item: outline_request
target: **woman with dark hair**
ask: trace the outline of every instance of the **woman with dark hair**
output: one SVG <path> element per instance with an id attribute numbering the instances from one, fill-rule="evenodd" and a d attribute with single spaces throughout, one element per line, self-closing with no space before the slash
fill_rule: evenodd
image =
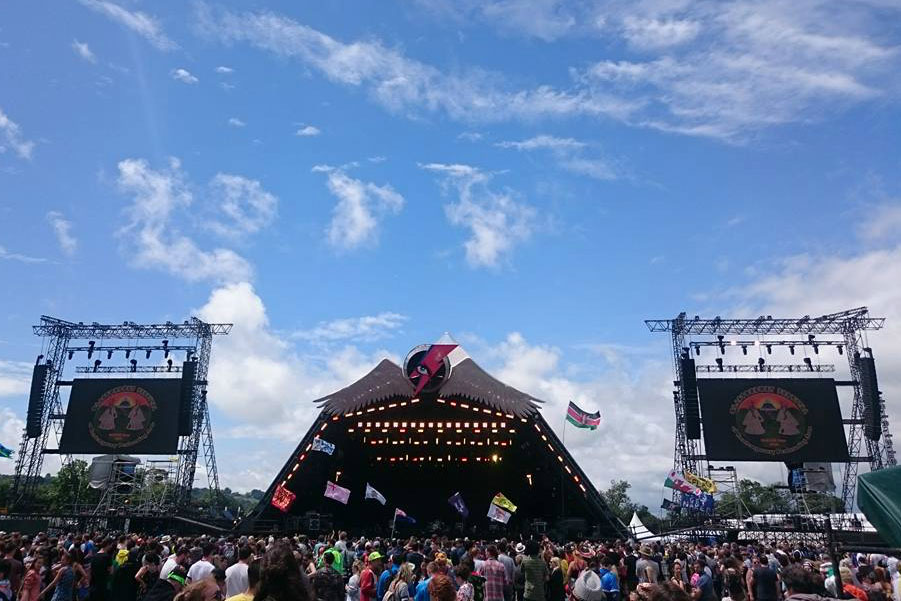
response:
<path id="1" fill-rule="evenodd" d="M 254 597 L 254 601 L 313 601 L 311 589 L 306 575 L 302 571 L 289 545 L 284 542 L 275 542 L 263 558 L 261 564 L 261 571 L 259 587 Z"/>
<path id="2" fill-rule="evenodd" d="M 468 562 L 461 562 L 454 570 L 455 575 L 458 588 L 455 597 L 456 601 L 472 601 L 474 596 L 474 587 L 469 581 L 471 574 L 471 570 Z"/>

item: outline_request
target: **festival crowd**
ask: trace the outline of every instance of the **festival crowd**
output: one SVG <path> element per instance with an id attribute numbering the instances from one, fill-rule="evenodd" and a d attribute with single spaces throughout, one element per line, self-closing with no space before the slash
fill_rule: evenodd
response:
<path id="1" fill-rule="evenodd" d="M 838 563 L 839 586 L 834 564 L 824 550 L 785 543 L 773 546 L 677 542 L 634 545 L 628 542 L 556 544 L 548 539 L 521 541 L 480 541 L 442 537 L 400 539 L 349 539 L 346 533 L 319 537 L 145 537 L 138 535 L 69 534 L 57 537 L 0 532 L 0 601 L 566 601 L 816 601 L 825 597 L 878 601 L 901 601 L 901 581 L 897 558 L 879 554 L 846 554 Z"/>

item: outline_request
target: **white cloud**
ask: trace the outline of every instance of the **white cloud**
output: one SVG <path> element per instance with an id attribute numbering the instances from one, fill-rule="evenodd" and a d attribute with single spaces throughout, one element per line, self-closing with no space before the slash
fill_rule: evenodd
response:
<path id="1" fill-rule="evenodd" d="M 543 134 L 521 141 L 504 141 L 494 144 L 499 147 L 527 151 L 539 149 L 546 149 L 556 151 L 566 151 L 582 149 L 587 145 L 583 142 L 570 138 L 561 138 L 549 135 Z"/>
<path id="2" fill-rule="evenodd" d="M 315 328 L 295 332 L 292 337 L 317 343 L 330 343 L 349 340 L 358 341 L 372 341 L 389 337 L 408 320 L 407 316 L 392 312 L 383 312 L 376 315 L 350 318 L 343 318 L 317 324 Z"/>
<path id="3" fill-rule="evenodd" d="M 20 158 L 27 159 L 31 159 L 34 146 L 34 142 L 23 139 L 19 125 L 13 121 L 0 109 L 0 143 L 0 154 L 4 153 L 9 146 Z"/>
<path id="4" fill-rule="evenodd" d="M 171 77 L 176 80 L 186 84 L 195 84 L 199 82 L 199 79 L 184 68 L 176 68 L 170 72 Z"/>
<path id="5" fill-rule="evenodd" d="M 464 140 L 472 142 L 477 142 L 484 138 L 483 133 L 477 132 L 466 131 L 458 134 L 457 139 Z"/>
<path id="6" fill-rule="evenodd" d="M 302 127 L 296 131 L 295 135 L 301 137 L 307 137 L 316 136 L 320 135 L 321 131 L 320 129 L 316 127 L 311 125 L 306 126 Z"/>
<path id="7" fill-rule="evenodd" d="M 588 18 L 588 14 L 584 9 L 581 2 L 574 3 L 563 0 L 417 0 L 417 3 L 436 15 L 443 22 L 448 21 L 456 25 L 463 25 L 479 21 L 488 22 L 498 27 L 503 33 L 534 38 L 548 42 L 556 40 L 579 29 L 580 22 Z"/>
<path id="8" fill-rule="evenodd" d="M 78 0 L 85 6 L 107 17 L 139 35 L 160 50 L 169 50 L 177 48 L 176 44 L 166 36 L 159 22 L 155 17 L 139 11 L 130 11 L 108 0 Z"/>
<path id="9" fill-rule="evenodd" d="M 384 215 L 401 212 L 405 199 L 388 184 L 380 186 L 370 182 L 365 182 L 348 176 L 343 170 L 331 168 L 325 169 L 321 166 L 315 166 L 312 171 L 327 172 L 329 191 L 339 200 L 333 211 L 333 217 L 327 229 L 328 242 L 336 248 L 348 250 L 376 242 L 379 224 Z"/>
<path id="10" fill-rule="evenodd" d="M 520 151 L 538 151 L 543 150 L 552 153 L 558 166 L 573 173 L 590 177 L 600 180 L 610 180 L 618 178 L 617 170 L 605 159 L 598 157 L 592 158 L 584 156 L 583 151 L 589 145 L 584 142 L 571 138 L 563 138 L 542 134 L 520 141 L 502 141 L 494 145 L 501 148 L 514 149 Z"/>
<path id="11" fill-rule="evenodd" d="M 690 20 L 671 19 L 665 20 L 628 16 L 623 21 L 624 31 L 623 35 L 632 46 L 641 49 L 661 49 L 681 45 L 694 39 L 701 31 L 700 23 Z"/>
<path id="12" fill-rule="evenodd" d="M 0 406 L 0 443 L 14 451 L 12 458 L 0 460 L 0 474 L 10 474 L 14 473 L 17 455 L 22 434 L 25 427 L 25 423 L 14 411 L 7 407 Z"/>
<path id="13" fill-rule="evenodd" d="M 901 231 L 901 199 L 892 203 L 888 203 L 868 209 L 866 217 L 858 229 L 859 236 L 865 242 L 880 242 L 889 239 L 896 239 Z"/>
<path id="14" fill-rule="evenodd" d="M 13 252 L 9 252 L 4 246 L 0 246 L 0 260 L 11 260 L 26 263 L 39 263 L 46 262 L 47 259 L 38 257 L 34 257 Z"/>
<path id="15" fill-rule="evenodd" d="M 73 50 L 83 59 L 87 61 L 92 63 L 96 63 L 96 57 L 89 47 L 88 43 L 80 42 L 76 39 L 74 39 L 72 45 Z"/>
<path id="16" fill-rule="evenodd" d="M 123 248 L 132 264 L 138 267 L 163 270 L 189 281 L 213 280 L 223 282 L 243 281 L 251 278 L 252 270 L 247 261 L 230 249 L 217 248 L 211 251 L 203 251 L 188 237 L 180 233 L 172 221 L 173 213 L 187 208 L 193 201 L 193 196 L 176 159 L 172 159 L 167 169 L 153 170 L 144 159 L 126 159 L 118 163 L 118 187 L 123 191 L 134 198 L 128 210 L 130 221 L 119 233 Z"/>
<path id="17" fill-rule="evenodd" d="M 78 243 L 77 239 L 71 234 L 72 222 L 66 219 L 62 213 L 55 211 L 51 211 L 47 213 L 46 217 L 52 228 L 62 251 L 69 256 L 73 255 L 77 249 Z"/>
<path id="18" fill-rule="evenodd" d="M 231 117 L 228 121 L 228 125 L 235 127 L 241 128 L 246 126 L 246 123 L 240 119 L 235 117 Z"/>
<path id="19" fill-rule="evenodd" d="M 515 201 L 510 190 L 499 193 L 491 190 L 487 184 L 492 176 L 470 165 L 432 163 L 419 166 L 423 169 L 443 176 L 445 185 L 451 185 L 458 194 L 458 201 L 445 204 L 445 213 L 450 223 L 470 229 L 470 238 L 463 243 L 467 261 L 471 267 L 497 267 L 508 258 L 517 244 L 528 239 L 533 232 L 536 210 L 531 206 Z"/>
<path id="20" fill-rule="evenodd" d="M 14 361 L 0 360 L 0 397 L 6 397 L 26 395 L 29 389 L 33 366 L 31 363 Z"/>
<path id="21" fill-rule="evenodd" d="M 211 227 L 217 232 L 227 235 L 240 235 L 256 233 L 271 223 L 276 216 L 278 204 L 277 197 L 263 189 L 259 181 L 236 175 L 219 173 L 210 181 L 209 194 L 214 205 L 224 218 L 213 220 Z"/>
<path id="22" fill-rule="evenodd" d="M 215 70 L 216 73 L 226 75 L 230 74 L 234 72 L 234 69 L 226 66 L 218 66 Z"/>

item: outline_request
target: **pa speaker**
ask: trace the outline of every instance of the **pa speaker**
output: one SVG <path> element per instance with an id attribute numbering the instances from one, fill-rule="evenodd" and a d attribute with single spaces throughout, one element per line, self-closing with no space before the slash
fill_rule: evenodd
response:
<path id="1" fill-rule="evenodd" d="M 680 361 L 680 377 L 682 382 L 684 393 L 684 414 L 686 434 L 689 439 L 701 439 L 701 420 L 698 395 L 696 373 L 694 360 L 690 358 L 682 358 Z"/>
<path id="2" fill-rule="evenodd" d="M 858 366 L 861 398 L 863 405 L 864 432 L 866 437 L 872 440 L 879 440 L 882 432 L 882 411 L 874 360 L 872 357 L 857 357 L 856 361 Z"/>
<path id="3" fill-rule="evenodd" d="M 44 410 L 47 380 L 50 366 L 46 364 L 42 364 L 34 366 L 26 420 L 26 438 L 36 438 L 40 436 L 42 432 L 42 419 Z"/>
<path id="4" fill-rule="evenodd" d="M 187 436 L 191 434 L 193 430 L 193 420 L 194 392 L 196 369 L 196 361 L 192 360 L 183 362 L 178 422 L 178 432 L 179 436 Z"/>

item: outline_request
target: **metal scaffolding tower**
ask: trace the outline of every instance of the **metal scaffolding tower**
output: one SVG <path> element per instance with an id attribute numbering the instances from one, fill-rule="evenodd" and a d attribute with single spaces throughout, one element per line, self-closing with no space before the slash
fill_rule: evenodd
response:
<path id="1" fill-rule="evenodd" d="M 60 397 L 60 388 L 73 383 L 64 379 L 66 362 L 85 352 L 89 361 L 95 354 L 107 361 L 134 356 L 129 365 L 101 365 L 102 359 L 95 360 L 92 366 L 75 366 L 75 373 L 147 374 L 180 371 L 180 367 L 171 364 L 137 366 L 137 356 L 143 352 L 147 361 L 155 351 L 168 358 L 172 352 L 183 352 L 197 362 L 191 396 L 192 431 L 189 436 L 180 436 L 175 481 L 168 502 L 159 504 L 160 511 L 174 511 L 189 505 L 199 452 L 203 452 L 209 487 L 218 498 L 219 483 L 206 395 L 207 381 L 213 335 L 228 335 L 233 324 L 210 324 L 193 317 L 181 323 L 141 324 L 126 321 L 121 324 L 76 323 L 42 315 L 40 324 L 32 327 L 34 334 L 43 338 L 43 353 L 37 359 L 48 366 L 47 380 L 41 401 L 40 434 L 30 437 L 25 431 L 19 448 L 12 494 L 16 510 L 32 509 L 36 486 L 40 479 L 45 454 L 59 454 L 58 446 L 67 413 Z M 64 466 L 72 460 L 70 455 L 61 455 Z M 87 345 L 76 343 L 87 340 Z"/>
<path id="2" fill-rule="evenodd" d="M 864 431 L 864 406 L 861 392 L 859 368 L 856 359 L 862 351 L 870 351 L 864 340 L 865 331 L 882 329 L 885 319 L 870 316 L 866 306 L 817 317 L 783 318 L 763 316 L 753 319 L 737 319 L 716 317 L 712 319 L 688 318 L 683 311 L 674 319 L 657 319 L 644 321 L 651 332 L 667 332 L 671 334 L 675 377 L 674 404 L 676 420 L 676 432 L 674 454 L 674 469 L 700 474 L 708 471 L 701 466 L 708 460 L 700 449 L 702 440 L 688 438 L 685 426 L 686 387 L 681 376 L 680 357 L 693 351 L 699 354 L 702 347 L 718 347 L 724 353 L 727 346 L 740 347 L 746 355 L 748 346 L 766 348 L 769 353 L 774 346 L 789 347 L 793 355 L 795 347 L 812 348 L 817 352 L 820 346 L 833 346 L 848 359 L 853 397 L 850 419 L 843 420 L 848 427 L 848 447 L 850 459 L 843 468 L 841 498 L 847 510 L 853 509 L 858 463 L 866 462 L 872 471 L 895 465 L 895 456 L 884 400 L 881 400 L 882 410 L 881 439 L 866 438 Z M 758 365 L 725 366 L 720 358 L 715 365 L 697 365 L 697 373 L 730 372 L 815 372 L 832 372 L 835 366 L 814 365 L 808 358 L 803 365 L 766 365 L 762 359 Z M 725 336 L 749 336 L 754 339 L 725 341 Z M 867 455 L 860 456 L 862 444 L 866 447 Z M 702 339 L 686 342 L 691 336 Z"/>

